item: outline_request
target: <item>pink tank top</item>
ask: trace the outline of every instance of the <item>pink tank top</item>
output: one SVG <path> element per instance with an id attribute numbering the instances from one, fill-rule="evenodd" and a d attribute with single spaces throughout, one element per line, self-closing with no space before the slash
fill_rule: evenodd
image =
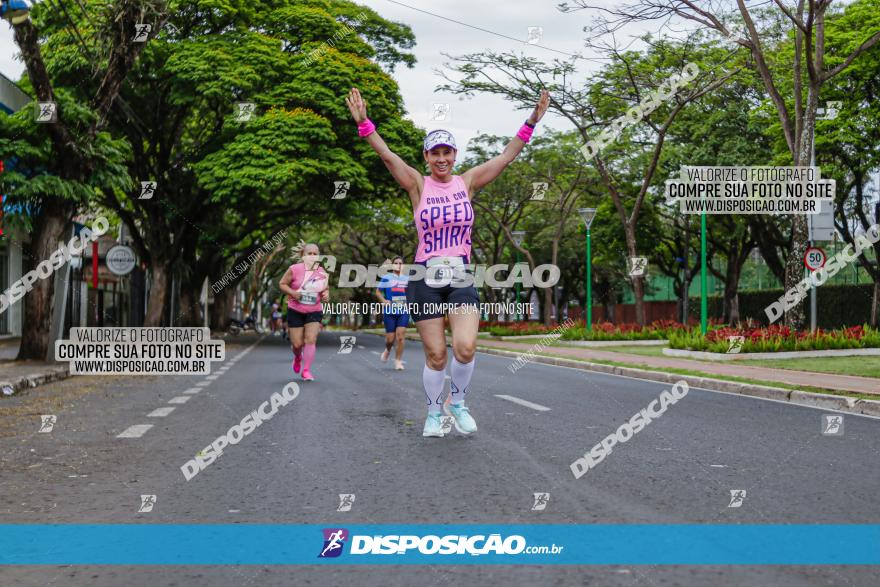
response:
<path id="1" fill-rule="evenodd" d="M 322 305 L 320 301 L 320 292 L 328 288 L 328 276 L 320 266 L 313 270 L 305 270 L 305 264 L 301 262 L 290 266 L 292 273 L 292 279 L 290 283 L 291 289 L 318 294 L 316 303 L 312 304 L 304 304 L 288 296 L 288 307 L 296 311 L 303 313 L 322 311 Z"/>
<path id="2" fill-rule="evenodd" d="M 424 179 L 424 186 L 418 208 L 414 211 L 414 218 L 418 234 L 419 242 L 415 258 L 416 262 L 439 256 L 466 256 L 469 260 L 471 248 L 471 230 L 474 218 L 474 212 L 462 176 L 454 175 L 449 183 L 439 183 L 427 175 Z"/>

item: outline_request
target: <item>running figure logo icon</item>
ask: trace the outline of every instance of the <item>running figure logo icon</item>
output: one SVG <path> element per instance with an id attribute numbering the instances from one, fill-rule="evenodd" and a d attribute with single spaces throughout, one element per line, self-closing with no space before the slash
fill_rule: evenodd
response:
<path id="1" fill-rule="evenodd" d="M 340 336 L 340 347 L 337 354 L 350 354 L 355 346 L 356 340 L 356 336 Z"/>
<path id="2" fill-rule="evenodd" d="M 444 434 L 450 433 L 454 424 L 454 420 L 452 416 L 442 416 L 441 419 L 441 429 Z"/>
<path id="3" fill-rule="evenodd" d="M 741 507 L 746 496 L 746 490 L 730 490 L 731 497 L 730 502 L 728 506 L 730 508 L 737 508 Z"/>
<path id="4" fill-rule="evenodd" d="M 533 191 L 530 199 L 534 201 L 540 201 L 544 200 L 545 193 L 548 187 L 548 182 L 533 182 Z"/>
<path id="5" fill-rule="evenodd" d="M 445 121 L 448 114 L 450 110 L 450 105 L 447 103 L 432 103 L 432 110 L 430 118 L 431 121 Z"/>
<path id="6" fill-rule="evenodd" d="M 540 42 L 542 38 L 543 32 L 543 27 L 528 27 L 528 38 L 527 40 L 528 44 L 536 44 Z"/>
<path id="7" fill-rule="evenodd" d="M 350 186 L 350 182 L 346 181 L 334 181 L 334 193 L 331 199 L 344 199 L 346 196 Z"/>
<path id="8" fill-rule="evenodd" d="M 330 558 L 339 557 L 343 551 L 343 546 L 349 535 L 348 530 L 341 528 L 335 529 L 322 529 L 324 538 L 322 550 L 319 555 L 319 558 Z"/>
<path id="9" fill-rule="evenodd" d="M 550 497 L 549 493 L 534 493 L 534 503 L 531 509 L 533 511 L 541 511 L 545 510 L 548 503 Z"/>
<path id="10" fill-rule="evenodd" d="M 844 418 L 842 415 L 828 414 L 823 414 L 822 417 L 822 430 L 821 428 L 822 435 L 835 436 L 843 436 L 844 432 Z"/>
<path id="11" fill-rule="evenodd" d="M 156 189 L 157 185 L 155 181 L 141 181 L 141 191 L 140 195 L 138 199 L 152 199 Z"/>
<path id="12" fill-rule="evenodd" d="M 237 111 L 236 122 L 245 122 L 250 120 L 255 110 L 255 103 L 249 102 L 241 102 L 237 104 Z"/>
<path id="13" fill-rule="evenodd" d="M 339 504 L 336 511 L 340 512 L 344 512 L 351 511 L 355 498 L 355 494 L 339 494 L 340 503 Z"/>
<path id="14" fill-rule="evenodd" d="M 148 38 L 149 34 L 151 31 L 151 24 L 144 23 L 135 25 L 135 34 L 131 41 L 136 42 L 145 42 Z"/>
<path id="15" fill-rule="evenodd" d="M 152 511 L 154 506 L 156 502 L 156 495 L 141 495 L 141 504 L 138 510 L 139 513 L 148 513 Z"/>
<path id="16" fill-rule="evenodd" d="M 48 433 L 52 431 L 54 425 L 57 421 L 57 415 L 41 415 L 41 424 L 38 433 Z"/>
<path id="17" fill-rule="evenodd" d="M 726 353 L 732 354 L 736 354 L 740 353 L 742 347 L 744 342 L 744 335 L 739 335 L 737 336 L 728 336 L 728 341 L 729 345 Z"/>
<path id="18" fill-rule="evenodd" d="M 636 277 L 643 276 L 647 267 L 647 257 L 630 257 L 630 266 L 629 277 Z"/>
<path id="19" fill-rule="evenodd" d="M 55 102 L 39 102 L 35 104 L 35 122 L 42 123 L 52 123 L 57 121 L 57 106 Z"/>
<path id="20" fill-rule="evenodd" d="M 827 108 L 818 108 L 816 119 L 819 120 L 833 120 L 837 118 L 842 101 L 827 101 Z"/>

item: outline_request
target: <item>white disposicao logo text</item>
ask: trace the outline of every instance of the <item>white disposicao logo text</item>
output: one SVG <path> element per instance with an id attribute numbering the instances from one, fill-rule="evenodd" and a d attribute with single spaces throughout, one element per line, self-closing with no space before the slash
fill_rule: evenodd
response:
<path id="1" fill-rule="evenodd" d="M 483 535 L 469 536 L 450 535 L 441 537 L 436 535 L 420 536 L 415 535 L 353 536 L 351 543 L 351 554 L 405 554 L 408 550 L 417 549 L 420 554 L 469 554 L 476 556 L 487 554 L 503 554 L 510 555 L 522 553 L 526 548 L 526 539 L 519 535 L 512 535 L 502 539 L 501 534 L 492 534 L 487 537 Z"/>

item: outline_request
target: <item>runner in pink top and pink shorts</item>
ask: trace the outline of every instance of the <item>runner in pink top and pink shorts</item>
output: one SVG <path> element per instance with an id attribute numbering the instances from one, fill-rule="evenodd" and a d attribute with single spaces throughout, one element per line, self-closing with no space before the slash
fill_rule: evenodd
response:
<path id="1" fill-rule="evenodd" d="M 442 411 L 452 418 L 455 429 L 464 434 L 475 433 L 477 426 L 465 403 L 474 369 L 474 357 L 479 323 L 478 294 L 472 283 L 452 277 L 461 273 L 469 263 L 471 250 L 471 233 L 475 217 L 470 195 L 494 180 L 521 152 L 549 105 L 549 93 L 543 90 L 533 112 L 501 154 L 459 176 L 452 173 L 457 151 L 455 139 L 448 131 L 440 129 L 429 132 L 424 141 L 423 156 L 431 171 L 430 176 L 424 176 L 389 149 L 367 116 L 366 103 L 357 89 L 353 87 L 346 101 L 360 133 L 380 157 L 394 178 L 410 197 L 419 240 L 414 262 L 425 267 L 425 277 L 410 279 L 406 290 L 411 313 L 422 341 L 426 360 L 422 378 L 429 410 L 422 436 L 441 437 L 446 433 L 440 416 Z M 448 317 L 452 335 L 453 356 L 450 368 L 450 393 L 446 403 L 442 401 L 447 363 L 444 317 Z M 435 312 L 436 305 L 447 304 L 443 312 Z"/>
<path id="2" fill-rule="evenodd" d="M 302 262 L 291 265 L 285 273 L 279 284 L 281 290 L 288 295 L 288 307 L 287 318 L 291 345 L 294 355 L 292 367 L 295 373 L 299 373 L 302 367 L 302 379 L 308 381 L 315 380 L 310 368 L 316 352 L 317 337 L 322 327 L 323 311 L 321 302 L 329 300 L 329 277 L 322 267 L 317 264 L 319 252 L 316 244 L 306 244 L 302 250 Z"/>

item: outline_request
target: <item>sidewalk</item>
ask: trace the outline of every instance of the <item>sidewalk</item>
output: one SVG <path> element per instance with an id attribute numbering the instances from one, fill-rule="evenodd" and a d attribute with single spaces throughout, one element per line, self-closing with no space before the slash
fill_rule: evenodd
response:
<path id="1" fill-rule="evenodd" d="M 543 348 L 541 352 L 550 353 L 556 356 L 584 360 L 601 360 L 659 368 L 683 369 L 711 374 L 818 388 L 874 395 L 880 396 L 880 380 L 864 377 L 778 369 L 737 364 L 721 363 L 664 357 L 655 357 L 586 348 L 548 346 Z M 479 339 L 478 346 L 522 352 L 534 349 L 535 343 Z"/>
<path id="2" fill-rule="evenodd" d="M 69 377 L 69 370 L 68 363 L 51 363 L 43 361 L 29 361 L 17 362 L 13 360 L 18 352 L 20 338 L 0 339 L 0 397 L 17 393 L 22 390 Z"/>

